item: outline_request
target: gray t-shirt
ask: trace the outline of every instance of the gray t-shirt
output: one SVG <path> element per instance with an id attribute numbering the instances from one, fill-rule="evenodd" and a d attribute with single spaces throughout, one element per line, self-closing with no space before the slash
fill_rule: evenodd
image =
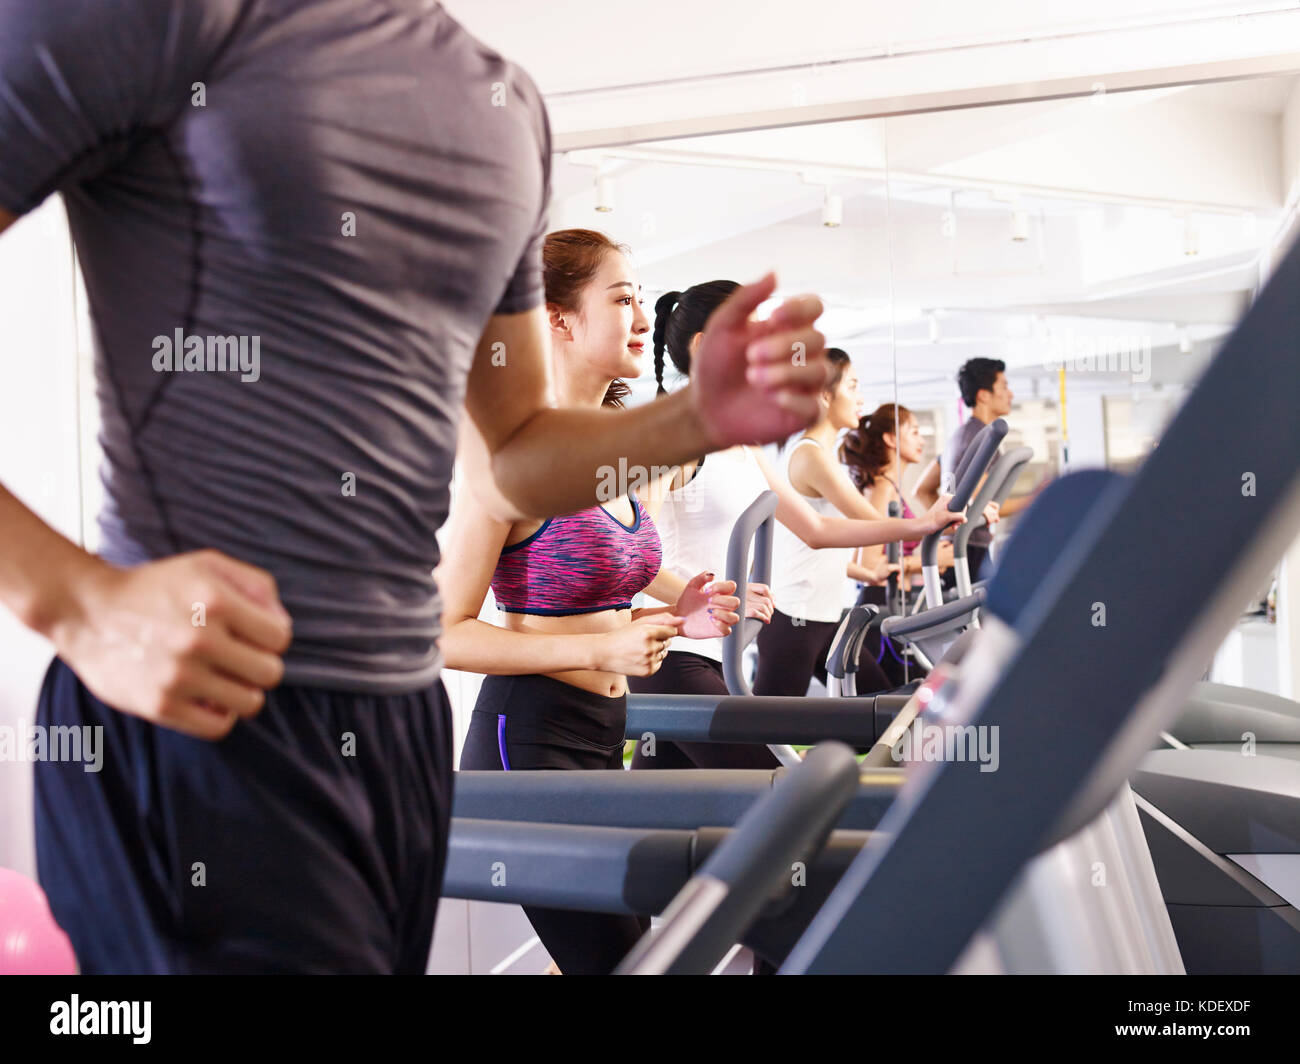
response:
<path id="1" fill-rule="evenodd" d="M 972 415 L 955 431 L 941 457 L 941 469 L 945 482 L 954 474 L 969 446 L 987 425 Z M 986 525 L 972 531 L 967 541 L 968 546 L 986 548 L 992 543 L 992 534 Z"/>
<path id="2" fill-rule="evenodd" d="M 0 0 L 0 208 L 20 215 L 61 191 L 84 273 L 94 326 L 107 503 L 101 517 L 104 557 L 124 565 L 212 547 L 272 572 L 295 623 L 286 682 L 376 692 L 414 691 L 437 678 L 440 605 L 431 571 L 440 559 L 435 537 L 447 514 L 457 425 L 473 350 L 490 314 L 527 311 L 543 302 L 540 259 L 549 186 L 550 133 L 541 96 L 527 75 L 470 36 L 437 3 L 413 0 Z"/>

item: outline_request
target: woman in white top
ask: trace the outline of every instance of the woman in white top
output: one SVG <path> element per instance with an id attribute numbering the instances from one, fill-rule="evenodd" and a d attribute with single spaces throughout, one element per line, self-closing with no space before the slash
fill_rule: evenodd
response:
<path id="1" fill-rule="evenodd" d="M 846 582 L 846 576 L 861 580 L 862 567 L 853 561 L 853 551 L 818 550 L 817 546 L 777 532 L 773 562 L 774 572 L 781 574 L 772 589 L 776 609 L 771 622 L 758 636 L 759 666 L 753 692 L 760 695 L 803 695 L 814 674 L 825 683 L 824 661 L 845 608 L 853 603 L 857 591 Z M 858 393 L 858 380 L 848 355 L 838 348 L 825 351 L 833 373 L 821 397 L 822 416 L 795 443 L 786 445 L 786 470 L 791 487 L 819 512 L 868 519 L 880 517 L 880 512 L 855 486 L 835 454 L 838 433 L 858 426 L 862 403 Z M 874 543 L 917 540 L 949 523 L 946 508 L 949 495 L 937 502 L 922 522 L 906 519 L 890 524 L 926 525 L 918 535 L 891 535 Z M 865 655 L 859 660 L 858 689 L 861 694 L 894 686 L 876 663 Z M 986 516 L 996 521 L 996 514 L 990 510 Z"/>
<path id="2" fill-rule="evenodd" d="M 882 519 L 874 510 L 863 519 L 850 519 L 812 504 L 800 496 L 755 448 L 743 446 L 720 452 L 676 470 L 668 483 L 661 482 L 646 501 L 662 538 L 664 562 L 655 591 L 671 587 L 669 576 L 682 583 L 703 570 L 724 578 L 728 540 L 735 521 L 760 493 L 770 489 L 778 493 L 778 535 L 785 531 L 802 543 L 842 557 L 838 574 L 843 583 L 851 556 L 856 548 L 925 534 L 950 522 L 945 496 L 922 519 Z M 656 377 L 662 393 L 665 352 L 680 372 L 687 376 L 708 315 L 739 286 L 729 281 L 714 281 L 664 295 L 657 301 L 654 340 Z M 662 667 L 652 676 L 628 678 L 632 692 L 726 695 L 721 665 L 723 640 L 674 639 Z M 639 743 L 633 767 L 754 767 L 775 765 L 775 760 L 764 746 L 737 744 Z M 745 614 L 770 623 L 775 615 L 772 593 L 764 585 L 750 584 Z M 854 574 L 863 579 L 884 579 L 888 567 L 883 562 L 873 574 L 856 566 Z"/>
<path id="3" fill-rule="evenodd" d="M 773 619 L 758 636 L 759 666 L 753 692 L 760 695 L 804 695 L 814 674 L 825 683 L 825 660 L 844 609 L 855 597 L 849 585 L 850 576 L 869 584 L 880 582 L 855 562 L 852 546 L 833 549 L 801 540 L 780 530 L 774 538 Z M 833 373 L 822 396 L 822 416 L 800 438 L 782 447 L 784 472 L 790 486 L 807 505 L 825 517 L 841 514 L 870 520 L 881 516 L 850 483 L 833 456 L 838 432 L 856 426 L 861 410 L 857 376 L 847 353 L 837 348 L 826 349 Z M 892 686 L 872 660 L 859 662 L 858 686 L 862 694 Z M 920 537 L 891 534 L 860 546 Z M 930 528 L 943 527 L 942 516 L 932 510 Z M 915 528 L 915 520 L 897 519 Z"/>

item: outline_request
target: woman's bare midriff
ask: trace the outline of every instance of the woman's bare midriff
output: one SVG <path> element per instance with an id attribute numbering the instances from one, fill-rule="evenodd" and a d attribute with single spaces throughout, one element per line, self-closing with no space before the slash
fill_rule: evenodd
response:
<path id="1" fill-rule="evenodd" d="M 596 634 L 618 630 L 630 624 L 631 610 L 605 610 L 600 612 L 567 616 L 547 616 L 505 613 L 500 614 L 503 626 L 510 631 L 551 635 Z M 598 670 L 565 670 L 544 675 L 593 693 L 613 698 L 623 695 L 627 689 L 625 677 L 620 674 Z"/>

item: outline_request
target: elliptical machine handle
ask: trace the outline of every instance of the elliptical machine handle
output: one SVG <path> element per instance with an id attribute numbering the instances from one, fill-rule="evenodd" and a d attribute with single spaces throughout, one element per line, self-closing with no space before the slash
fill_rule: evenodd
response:
<path id="1" fill-rule="evenodd" d="M 1004 419 L 998 418 L 984 428 L 968 450 L 969 461 L 965 455 L 959 466 L 963 471 L 949 506 L 949 512 L 958 513 L 965 509 L 998 448 L 1008 431 L 1008 425 Z M 937 565 L 937 550 L 942 531 L 929 534 L 922 541 L 922 567 L 931 567 Z"/>
<path id="2" fill-rule="evenodd" d="M 775 492 L 769 490 L 761 493 L 742 514 L 734 526 L 729 540 L 725 578 L 736 583 L 735 595 L 739 598 L 741 619 L 723 640 L 723 672 L 728 691 L 735 695 L 751 695 L 752 691 L 744 676 L 742 664 L 744 650 L 757 636 L 762 627 L 762 621 L 744 616 L 748 583 L 752 580 L 770 585 L 772 565 L 772 542 L 775 513 L 780 499 Z M 753 544 L 753 568 L 747 567 L 751 540 Z"/>
<path id="3" fill-rule="evenodd" d="M 886 591 L 886 610 L 891 614 L 899 612 L 897 607 L 900 587 L 900 574 L 892 571 L 887 578 Z M 886 560 L 891 564 L 899 564 L 901 560 L 901 542 L 897 540 L 891 540 L 886 547 Z M 887 513 L 890 518 L 897 518 L 901 516 L 900 504 L 896 501 L 892 501 L 888 505 Z"/>

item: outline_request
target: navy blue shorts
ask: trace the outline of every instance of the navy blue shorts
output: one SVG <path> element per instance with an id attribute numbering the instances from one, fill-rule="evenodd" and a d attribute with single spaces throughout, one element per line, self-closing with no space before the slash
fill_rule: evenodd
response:
<path id="1" fill-rule="evenodd" d="M 38 877 L 57 921 L 69 936 L 83 973 L 424 973 L 445 866 L 451 805 L 453 736 L 449 703 L 443 685 L 396 697 L 283 686 L 269 693 L 261 714 L 237 724 L 219 743 L 193 738 L 110 709 L 92 695 L 64 663 L 55 658 L 44 680 L 38 712 L 38 724 L 102 727 L 102 769 L 88 773 L 80 762 L 37 762 L 34 775 Z"/>

